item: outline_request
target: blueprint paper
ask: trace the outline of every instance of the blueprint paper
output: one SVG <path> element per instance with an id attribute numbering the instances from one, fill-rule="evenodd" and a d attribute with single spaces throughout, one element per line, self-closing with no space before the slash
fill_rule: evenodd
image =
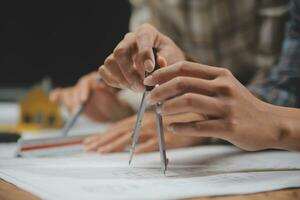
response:
<path id="1" fill-rule="evenodd" d="M 279 151 L 267 151 L 251 153 L 247 153 L 231 146 L 203 146 L 166 151 L 171 164 L 170 165 L 166 177 L 161 173 L 159 153 L 153 153 L 134 156 L 132 167 L 128 165 L 128 153 L 121 153 L 108 155 L 90 154 L 80 154 L 67 157 L 47 158 L 25 158 L 21 159 L 5 158 L 0 159 L 0 177 L 5 180 L 44 199 L 161 199 L 176 199 L 192 197 L 239 194 L 246 194 L 273 190 L 291 187 L 300 187 L 300 154 L 295 152 Z"/>

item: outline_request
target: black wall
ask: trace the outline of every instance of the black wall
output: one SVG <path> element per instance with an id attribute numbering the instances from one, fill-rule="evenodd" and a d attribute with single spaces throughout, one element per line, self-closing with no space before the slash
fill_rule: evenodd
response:
<path id="1" fill-rule="evenodd" d="M 128 30 L 128 22 L 130 14 L 130 7 L 127 1 L 121 0 L 89 0 L 85 1 L 1 1 L 0 7 L 0 87 L 11 86 L 29 86 L 38 81 L 46 75 L 50 76 L 56 85 L 68 85 L 72 84 L 82 75 L 92 70 L 97 69 L 104 59 Z"/>

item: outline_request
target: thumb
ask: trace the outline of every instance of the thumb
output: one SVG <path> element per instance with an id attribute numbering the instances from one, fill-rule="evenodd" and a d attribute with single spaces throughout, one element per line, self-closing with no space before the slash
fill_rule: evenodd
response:
<path id="1" fill-rule="evenodd" d="M 137 30 L 136 35 L 137 52 L 136 59 L 137 60 L 136 67 L 141 69 L 138 70 L 141 71 L 146 71 L 150 72 L 153 71 L 154 67 L 154 57 L 152 49 L 155 45 L 155 42 L 159 36 L 159 34 L 157 30 L 152 26 L 148 24 L 144 24 Z"/>

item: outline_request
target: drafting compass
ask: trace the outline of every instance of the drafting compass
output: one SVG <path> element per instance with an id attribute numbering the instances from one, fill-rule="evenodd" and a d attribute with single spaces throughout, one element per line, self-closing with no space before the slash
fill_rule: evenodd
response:
<path id="1" fill-rule="evenodd" d="M 146 89 L 143 94 L 140 106 L 138 112 L 134 130 L 132 137 L 132 144 L 130 149 L 130 153 L 129 164 L 130 165 L 132 160 L 136 144 L 140 135 L 141 127 L 146 107 L 147 103 L 146 102 L 146 98 L 147 96 L 151 91 L 154 87 L 155 86 L 146 86 Z M 164 174 L 166 174 L 167 167 L 168 163 L 168 160 L 166 156 L 165 146 L 164 135 L 163 124 L 162 117 L 159 112 L 160 107 L 160 103 L 155 104 L 155 110 L 156 120 L 158 139 L 159 145 L 159 149 L 161 161 L 161 168 Z M 145 72 L 145 77 L 149 76 L 153 72 L 158 69 L 157 62 L 156 64 L 157 58 L 157 50 L 153 47 L 153 52 L 155 60 L 155 66 L 154 70 L 150 73 L 149 72 Z"/>

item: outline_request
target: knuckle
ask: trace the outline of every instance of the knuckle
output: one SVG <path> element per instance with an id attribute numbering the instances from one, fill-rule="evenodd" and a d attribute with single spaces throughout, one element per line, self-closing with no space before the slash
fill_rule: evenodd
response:
<path id="1" fill-rule="evenodd" d="M 224 95 L 228 95 L 232 94 L 235 89 L 234 84 L 230 81 L 227 79 L 223 79 L 223 78 L 219 80 L 215 80 L 214 86 L 216 91 L 217 91 L 218 94 Z"/>
<path id="2" fill-rule="evenodd" d="M 226 94 L 232 94 L 235 88 L 234 87 L 233 83 L 230 81 L 225 81 L 223 88 L 223 92 Z"/>
<path id="3" fill-rule="evenodd" d="M 105 68 L 104 70 L 105 66 L 102 66 L 98 68 L 98 72 L 101 76 L 105 75 L 104 72 Z"/>
<path id="4" fill-rule="evenodd" d="M 142 47 L 142 49 L 139 49 L 135 57 L 135 62 L 137 63 L 138 67 L 140 67 L 144 65 L 144 63 L 143 63 L 147 58 L 151 58 L 151 54 L 152 52 L 151 47 Z"/>
<path id="5" fill-rule="evenodd" d="M 139 50 L 138 55 L 140 57 L 145 57 L 143 56 L 151 57 L 152 51 L 151 46 L 149 47 L 145 46 L 143 47 Z"/>
<path id="6" fill-rule="evenodd" d="M 151 93 L 151 97 L 154 99 L 156 99 L 160 96 L 160 92 L 155 90 Z"/>
<path id="7" fill-rule="evenodd" d="M 193 106 L 194 95 L 191 93 L 187 93 L 183 95 L 183 100 L 185 105 L 190 108 L 190 107 L 194 107 Z"/>
<path id="8" fill-rule="evenodd" d="M 180 91 L 184 90 L 188 87 L 187 84 L 187 83 L 184 77 L 177 77 L 174 79 L 175 85 L 175 87 L 177 91 Z"/>
<path id="9" fill-rule="evenodd" d="M 186 71 L 187 65 L 187 61 L 180 61 L 176 64 L 178 64 L 177 67 L 178 65 L 177 70 L 177 72 L 182 73 L 184 73 Z"/>
<path id="10" fill-rule="evenodd" d="M 157 73 L 152 73 L 154 74 L 151 74 L 152 79 L 155 83 L 156 82 L 160 79 L 161 74 Z M 157 69 L 157 71 L 158 71 L 158 70 Z"/>
<path id="11" fill-rule="evenodd" d="M 224 113 L 229 119 L 237 117 L 236 116 L 236 106 L 234 101 L 232 100 L 225 100 L 223 101 L 223 105 L 222 107 L 224 108 L 224 112 L 226 113 Z"/>
<path id="12" fill-rule="evenodd" d="M 229 133 L 234 134 L 236 131 L 238 123 L 238 117 L 237 113 L 235 109 L 234 103 L 229 101 L 225 101 L 224 103 L 223 101 L 223 108 L 225 123 L 225 128 Z"/>
<path id="13" fill-rule="evenodd" d="M 115 50 L 114 48 L 113 55 L 115 58 L 121 58 L 127 55 L 127 49 L 124 47 L 117 47 Z"/>
<path id="14" fill-rule="evenodd" d="M 131 32 L 127 33 L 126 33 L 124 37 L 125 40 L 130 39 L 132 39 L 133 38 L 135 34 Z"/>
<path id="15" fill-rule="evenodd" d="M 201 122 L 197 122 L 193 124 L 195 130 L 198 131 L 202 130 L 203 126 Z"/>
<path id="16" fill-rule="evenodd" d="M 144 23 L 141 25 L 140 26 L 138 29 L 138 31 L 140 31 L 146 29 L 153 29 L 154 28 L 151 24 L 147 23 Z"/>
<path id="17" fill-rule="evenodd" d="M 232 74 L 230 70 L 226 68 L 220 68 L 219 72 L 220 76 L 227 77 L 231 76 Z"/>
<path id="18" fill-rule="evenodd" d="M 139 40 L 145 37 L 145 35 L 152 35 L 157 33 L 157 29 L 153 26 L 147 23 L 143 24 L 138 27 L 136 32 L 135 33 L 138 40 Z"/>
<path id="19" fill-rule="evenodd" d="M 108 57 L 107 57 L 104 62 L 105 67 L 106 66 L 109 66 L 113 64 L 115 61 L 114 57 L 112 55 Z"/>
<path id="20" fill-rule="evenodd" d="M 179 71 L 183 70 L 186 64 L 186 61 L 180 61 L 176 64 L 178 64 L 177 67 L 178 65 L 178 69 Z"/>
<path id="21" fill-rule="evenodd" d="M 237 127 L 237 120 L 233 117 L 231 117 L 227 119 L 226 124 L 226 130 L 233 135 L 236 133 Z"/>

